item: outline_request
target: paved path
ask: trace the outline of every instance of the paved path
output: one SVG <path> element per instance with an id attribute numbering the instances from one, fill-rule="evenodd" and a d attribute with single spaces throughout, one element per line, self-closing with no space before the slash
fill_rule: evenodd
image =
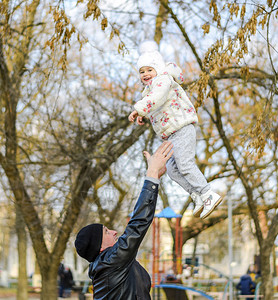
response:
<path id="1" fill-rule="evenodd" d="M 0 300 L 16 300 L 16 297 L 14 296 L 10 296 L 4 297 L 6 296 L 0 296 Z M 60 297 L 56 299 L 63 300 L 61 299 L 66 300 L 64 299 L 71 300 L 78 300 L 78 296 L 73 296 L 75 297 L 65 298 L 60 298 Z M 40 300 L 40 299 L 39 295 L 38 297 L 32 297 L 34 296 L 28 298 L 31 300 Z"/>
<path id="2" fill-rule="evenodd" d="M 16 296 L 4 296 L 0 295 L 0 300 L 16 300 Z M 72 297 L 68 298 L 61 298 L 59 297 L 56 299 L 61 300 L 79 300 L 78 295 L 73 295 Z M 31 300 L 40 300 L 40 296 L 38 295 L 30 295 L 28 299 Z"/>

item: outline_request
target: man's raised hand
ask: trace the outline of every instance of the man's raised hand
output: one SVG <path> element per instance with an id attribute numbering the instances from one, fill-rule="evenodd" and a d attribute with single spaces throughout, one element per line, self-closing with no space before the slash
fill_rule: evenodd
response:
<path id="1" fill-rule="evenodd" d="M 147 151 L 143 151 L 143 153 L 147 160 L 148 165 L 147 174 L 146 174 L 148 177 L 159 178 L 166 172 L 166 163 L 171 156 L 172 156 L 174 151 L 172 150 L 173 146 L 171 142 L 169 141 L 164 141 L 158 148 L 153 155 L 150 155 Z"/>

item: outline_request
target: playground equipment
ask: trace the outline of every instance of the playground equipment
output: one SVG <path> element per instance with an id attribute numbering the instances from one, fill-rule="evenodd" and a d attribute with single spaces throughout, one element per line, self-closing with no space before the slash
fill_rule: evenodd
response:
<path id="1" fill-rule="evenodd" d="M 175 213 L 170 207 L 166 207 L 168 208 L 163 209 L 160 213 L 156 214 L 153 223 L 153 247 L 152 252 L 153 256 L 152 273 L 152 287 L 161 282 L 161 275 L 159 271 L 160 244 L 160 218 L 172 219 L 176 219 L 175 232 L 175 255 L 176 259 L 173 260 L 173 268 L 175 274 L 182 274 L 182 231 L 181 227 L 180 222 L 182 215 Z"/>
<path id="2" fill-rule="evenodd" d="M 175 213 L 169 206 L 156 215 L 153 221 L 152 232 L 153 237 L 152 258 L 152 277 L 153 299 L 160 299 L 160 289 L 163 289 L 164 293 L 168 299 L 173 300 L 187 300 L 189 299 L 186 291 L 190 291 L 195 293 L 207 299 L 215 299 L 209 295 L 205 292 L 190 286 L 181 285 L 181 280 L 176 280 L 172 282 L 166 282 L 161 280 L 162 273 L 164 273 L 164 262 L 166 261 L 161 259 L 161 251 L 160 246 L 161 242 L 160 237 L 160 218 L 171 219 L 176 219 L 175 226 L 175 241 L 174 256 L 171 260 L 174 273 L 174 275 L 182 274 L 182 240 L 181 215 Z M 222 277 L 228 278 L 227 276 L 217 270 L 213 269 L 208 266 L 204 265 L 204 267 L 211 269 Z"/>
<path id="3" fill-rule="evenodd" d="M 229 279 L 225 287 L 223 296 L 222 300 L 224 300 L 228 299 L 228 289 L 231 283 L 233 286 L 233 282 Z M 236 294 L 235 297 L 236 299 Z"/>
<path id="4" fill-rule="evenodd" d="M 186 291 L 190 291 L 194 292 L 203 297 L 207 299 L 213 300 L 214 298 L 211 296 L 207 294 L 202 291 L 197 290 L 193 288 L 184 286 L 183 285 L 173 284 L 159 284 L 161 285 L 156 285 L 155 288 L 163 288 L 167 297 L 167 299 L 176 300 L 187 300 L 188 298 Z"/>
<path id="5" fill-rule="evenodd" d="M 260 295 L 259 294 L 261 282 L 258 282 L 256 286 L 255 293 L 255 300 L 258 299 L 259 299 Z"/>

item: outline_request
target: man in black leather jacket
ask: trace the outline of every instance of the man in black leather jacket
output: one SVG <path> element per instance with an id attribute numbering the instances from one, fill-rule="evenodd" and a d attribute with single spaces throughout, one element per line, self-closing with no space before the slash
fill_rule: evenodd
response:
<path id="1" fill-rule="evenodd" d="M 164 142 L 151 157 L 148 152 L 143 151 L 148 163 L 147 174 L 141 192 L 134 209 L 133 214 L 123 234 L 117 240 L 117 232 L 109 229 L 100 224 L 91 224 L 81 229 L 77 235 L 75 245 L 78 254 L 90 262 L 89 275 L 92 280 L 94 293 L 94 299 L 121 300 L 131 300 L 135 299 L 150 300 L 150 295 L 151 281 L 148 273 L 136 260 L 138 249 L 148 229 L 152 222 L 154 216 L 158 193 L 159 179 L 166 171 L 165 165 L 167 161 L 173 154 L 172 146 L 171 142 Z"/>

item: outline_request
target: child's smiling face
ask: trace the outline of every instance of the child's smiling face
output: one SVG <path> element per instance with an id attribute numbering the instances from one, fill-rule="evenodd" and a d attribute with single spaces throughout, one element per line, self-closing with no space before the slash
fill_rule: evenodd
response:
<path id="1" fill-rule="evenodd" d="M 147 66 L 143 67 L 141 67 L 139 71 L 140 75 L 140 78 L 143 84 L 146 85 L 147 85 L 149 81 L 153 78 L 157 76 L 157 73 L 154 68 Z"/>

